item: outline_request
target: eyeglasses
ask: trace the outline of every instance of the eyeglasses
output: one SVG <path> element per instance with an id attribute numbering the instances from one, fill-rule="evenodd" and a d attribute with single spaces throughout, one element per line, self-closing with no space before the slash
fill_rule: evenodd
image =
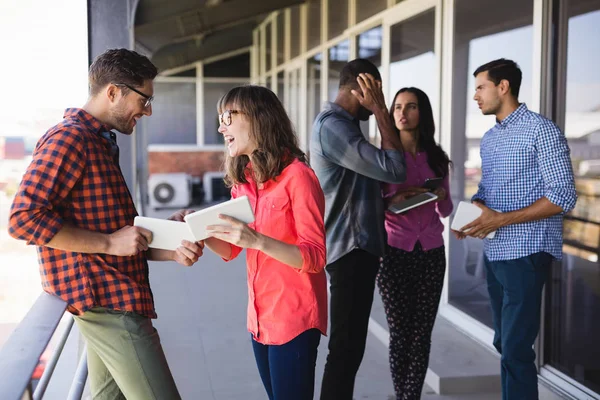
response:
<path id="1" fill-rule="evenodd" d="M 231 114 L 235 114 L 242 113 L 241 111 L 235 110 L 226 110 L 221 114 L 219 114 L 219 122 L 221 125 L 230 126 L 232 122 L 231 115 Z"/>
<path id="2" fill-rule="evenodd" d="M 146 108 L 150 108 L 151 104 L 155 97 L 147 95 L 127 84 L 121 83 L 117 83 L 119 84 L 115 84 L 115 86 L 122 87 L 126 87 L 136 93 L 143 97 L 145 99 L 144 106 Z"/>

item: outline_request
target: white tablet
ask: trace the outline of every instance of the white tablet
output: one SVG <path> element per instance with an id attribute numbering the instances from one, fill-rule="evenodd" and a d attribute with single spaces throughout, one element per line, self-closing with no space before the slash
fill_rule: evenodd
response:
<path id="1" fill-rule="evenodd" d="M 242 196 L 235 199 L 224 202 L 205 209 L 200 210 L 191 214 L 186 215 L 184 219 L 188 225 L 191 231 L 197 240 L 202 240 L 207 238 L 206 227 L 210 225 L 226 225 L 227 223 L 218 217 L 220 214 L 233 217 L 247 224 L 254 222 L 254 214 L 247 196 Z"/>
<path id="2" fill-rule="evenodd" d="M 186 223 L 182 222 L 162 219 L 137 216 L 134 220 L 134 226 L 138 226 L 150 230 L 153 235 L 151 243 L 149 243 L 149 247 L 153 248 L 169 250 L 176 250 L 181 244 L 183 239 L 193 242 L 197 241 Z"/>
<path id="3" fill-rule="evenodd" d="M 425 192 L 407 199 L 398 203 L 390 205 L 387 209 L 395 214 L 399 214 L 407 211 L 411 209 L 436 200 L 438 196 L 430 192 Z"/>
<path id="4" fill-rule="evenodd" d="M 451 229 L 458 231 L 463 227 L 478 218 L 482 214 L 482 210 L 474 204 L 465 201 L 461 201 L 458 206 L 451 225 Z M 491 239 L 495 237 L 495 230 L 486 236 L 486 238 Z"/>

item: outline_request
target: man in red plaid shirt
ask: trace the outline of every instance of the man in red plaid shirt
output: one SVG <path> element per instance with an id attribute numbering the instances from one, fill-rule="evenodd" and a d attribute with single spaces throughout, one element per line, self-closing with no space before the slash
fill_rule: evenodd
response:
<path id="1" fill-rule="evenodd" d="M 150 231 L 132 225 L 137 212 L 119 166 L 115 130 L 130 136 L 139 118 L 152 115 L 153 82 L 158 70 L 146 57 L 125 49 L 107 50 L 94 61 L 89 70 L 89 97 L 82 109 L 67 109 L 63 121 L 49 130 L 37 143 L 32 162 L 25 173 L 11 209 L 9 232 L 13 237 L 38 247 L 41 277 L 44 290 L 65 300 L 87 342 L 88 364 L 93 399 L 180 399 L 179 394 L 168 366 L 158 335 L 151 322 L 156 316 L 149 280 L 147 260 L 173 260 L 190 267 L 202 254 L 203 244 L 184 241 L 175 252 L 148 248 L 152 235 Z"/>

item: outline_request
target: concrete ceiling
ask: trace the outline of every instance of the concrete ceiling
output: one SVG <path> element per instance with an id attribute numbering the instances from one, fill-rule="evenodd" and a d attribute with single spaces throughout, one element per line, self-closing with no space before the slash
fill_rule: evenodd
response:
<path id="1" fill-rule="evenodd" d="M 252 30 L 271 12 L 302 3 L 306 0 L 139 0 L 135 14 L 134 29 L 136 50 L 148 55 L 161 71 L 178 67 L 231 51 L 250 46 L 252 42 Z"/>

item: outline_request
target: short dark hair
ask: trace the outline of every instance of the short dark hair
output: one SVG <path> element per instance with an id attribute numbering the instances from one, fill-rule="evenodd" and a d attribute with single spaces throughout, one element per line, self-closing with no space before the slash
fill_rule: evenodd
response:
<path id="1" fill-rule="evenodd" d="M 475 77 L 479 74 L 487 71 L 490 82 L 491 80 L 496 86 L 503 80 L 508 80 L 511 92 L 515 98 L 518 98 L 522 79 L 522 72 L 518 65 L 514 61 L 502 58 L 487 63 L 476 69 L 473 75 Z"/>
<path id="2" fill-rule="evenodd" d="M 339 88 L 345 87 L 349 87 L 353 88 L 358 86 L 356 79 L 360 73 L 366 73 L 370 74 L 377 80 L 381 81 L 381 77 L 380 73 L 378 69 L 373 63 L 366 59 L 359 58 L 351 61 L 346 64 L 343 68 L 340 74 L 340 79 Z"/>
<path id="3" fill-rule="evenodd" d="M 158 75 L 158 70 L 148 58 L 134 51 L 122 48 L 118 49 L 110 49 L 95 58 L 89 69 L 88 79 L 89 81 L 89 91 L 92 96 L 97 95 L 102 88 L 111 83 L 121 83 L 136 87 L 143 86 L 145 80 L 152 80 Z M 125 86 L 122 89 L 124 93 L 128 90 Z"/>

